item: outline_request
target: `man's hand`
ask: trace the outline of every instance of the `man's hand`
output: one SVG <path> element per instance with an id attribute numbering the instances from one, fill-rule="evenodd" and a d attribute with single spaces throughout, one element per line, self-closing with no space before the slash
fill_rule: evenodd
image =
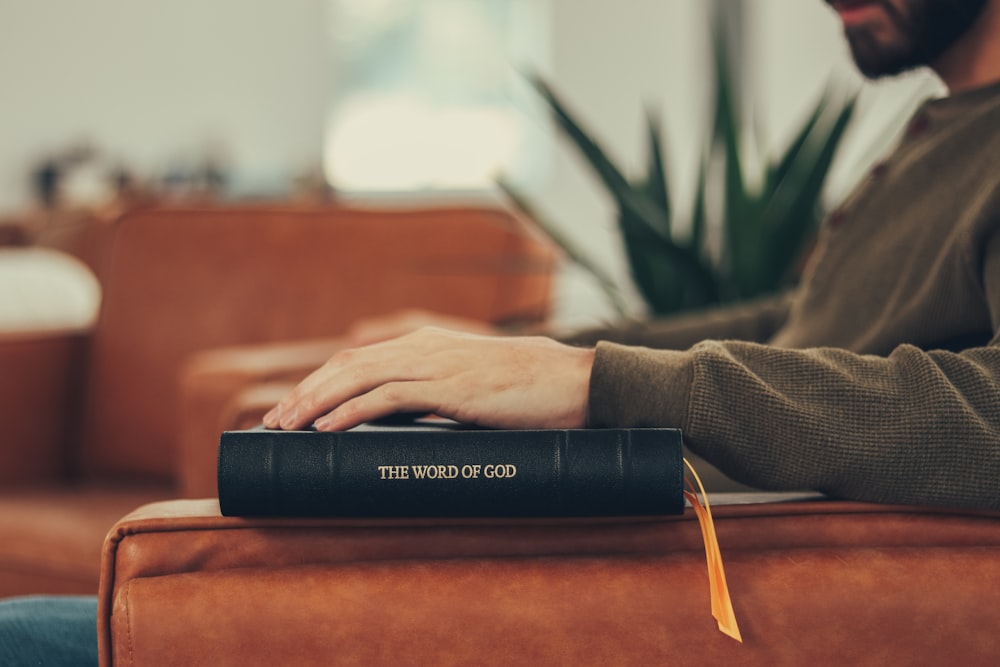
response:
<path id="1" fill-rule="evenodd" d="M 466 423 L 498 428 L 582 428 L 586 422 L 590 374 L 594 357 L 593 349 L 571 347 L 543 337 L 517 338 L 492 337 L 425 328 L 402 337 L 367 346 L 339 351 L 293 390 L 263 418 L 267 428 L 299 429 L 314 423 L 317 430 L 341 430 L 398 412 L 431 413 Z"/>

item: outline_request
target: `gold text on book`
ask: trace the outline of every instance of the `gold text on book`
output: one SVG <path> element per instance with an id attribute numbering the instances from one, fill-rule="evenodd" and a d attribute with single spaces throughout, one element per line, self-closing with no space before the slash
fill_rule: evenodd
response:
<path id="1" fill-rule="evenodd" d="M 381 480 L 438 479 L 455 479 L 460 477 L 464 479 L 477 479 L 481 478 L 496 479 L 509 479 L 517 476 L 517 467 L 512 464 L 489 464 L 485 465 L 475 464 L 460 465 L 381 465 L 377 467 Z"/>

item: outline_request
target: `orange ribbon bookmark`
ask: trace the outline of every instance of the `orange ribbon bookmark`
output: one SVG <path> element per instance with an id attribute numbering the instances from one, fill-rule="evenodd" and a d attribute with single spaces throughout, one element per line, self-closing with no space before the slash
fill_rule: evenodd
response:
<path id="1" fill-rule="evenodd" d="M 685 477 L 685 482 L 688 487 L 683 493 L 691 504 L 700 525 L 706 552 L 710 590 L 712 613 L 718 624 L 719 630 L 725 634 L 742 643 L 742 639 L 738 626 L 731 600 L 708 498 L 699 476 L 686 457 L 684 463 L 697 484 L 697 492 L 691 482 Z M 698 492 L 700 492 L 704 505 L 699 501 Z"/>

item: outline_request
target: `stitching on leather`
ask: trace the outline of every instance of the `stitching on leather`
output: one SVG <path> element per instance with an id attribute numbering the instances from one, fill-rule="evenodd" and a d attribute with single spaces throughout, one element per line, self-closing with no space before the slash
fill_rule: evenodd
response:
<path id="1" fill-rule="evenodd" d="M 126 584 L 123 598 L 124 600 L 123 604 L 126 620 L 126 633 L 128 649 L 129 665 L 135 665 L 134 654 L 134 650 L 131 629 L 131 609 L 129 604 L 130 592 L 132 582 L 131 580 Z"/>

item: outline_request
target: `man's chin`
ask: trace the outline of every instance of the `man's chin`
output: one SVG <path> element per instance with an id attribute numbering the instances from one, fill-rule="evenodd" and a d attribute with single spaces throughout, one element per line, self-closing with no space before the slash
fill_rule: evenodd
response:
<path id="1" fill-rule="evenodd" d="M 860 71 L 869 78 L 892 76 L 925 66 L 931 66 L 963 37 L 974 24 L 986 4 L 986 0 L 910 0 L 904 3 L 894 3 L 883 0 L 828 0 L 841 17 L 854 59 Z"/>
<path id="2" fill-rule="evenodd" d="M 854 61 L 859 71 L 867 78 L 874 79 L 894 76 L 920 67 L 922 63 L 915 61 L 911 58 L 907 58 L 905 50 L 898 48 L 894 49 L 879 43 L 866 31 L 848 31 L 848 40 Z"/>

